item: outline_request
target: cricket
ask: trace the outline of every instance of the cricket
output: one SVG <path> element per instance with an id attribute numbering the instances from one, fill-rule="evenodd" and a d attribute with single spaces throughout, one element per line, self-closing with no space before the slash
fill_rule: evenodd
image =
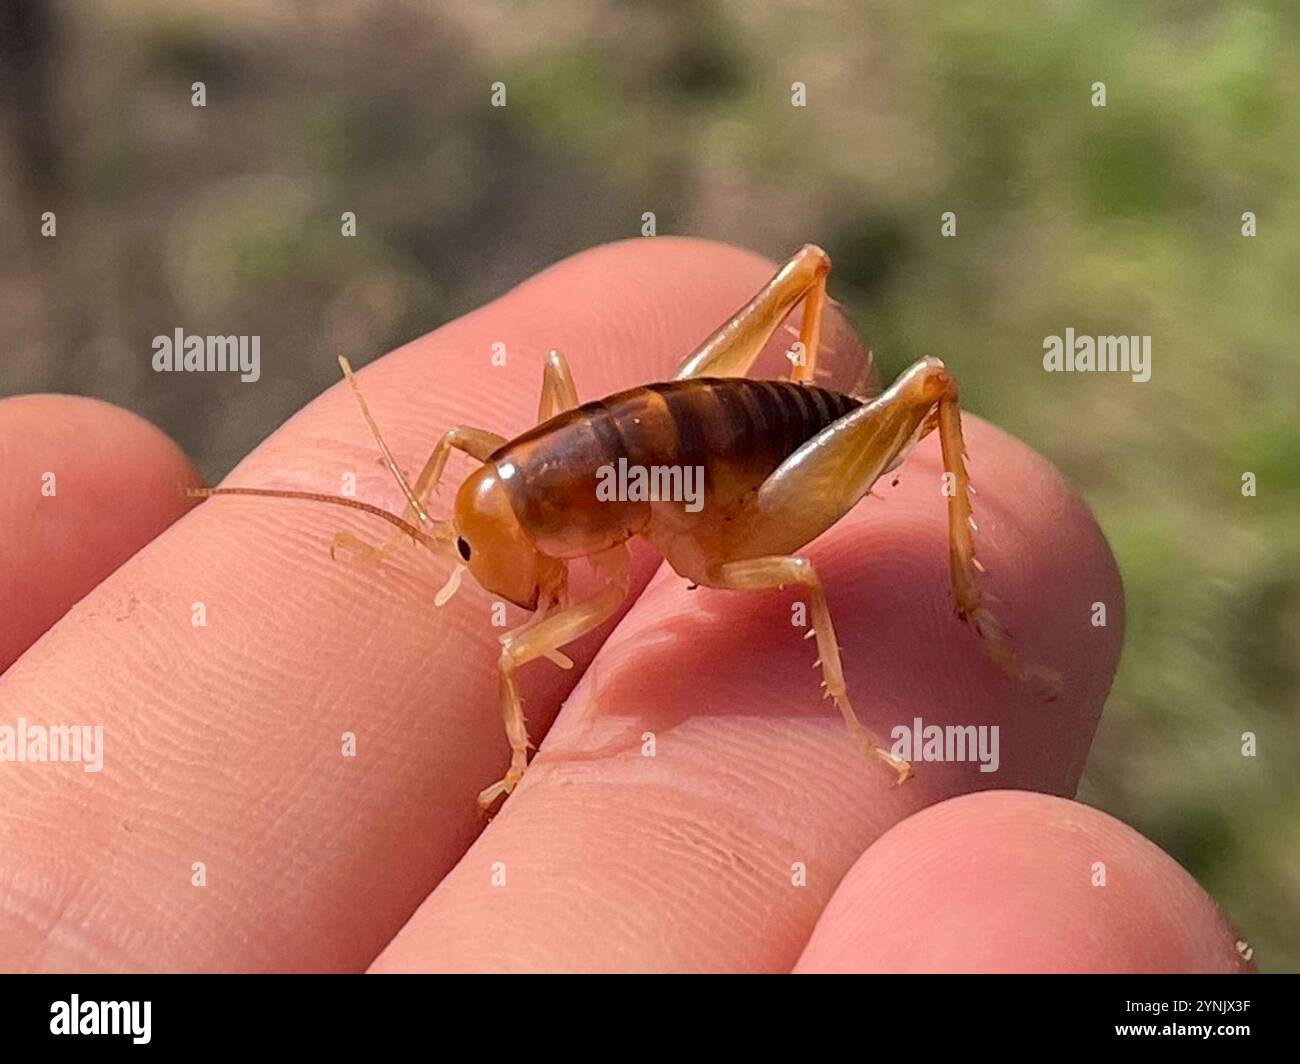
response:
<path id="1" fill-rule="evenodd" d="M 511 755 L 506 775 L 477 796 L 484 810 L 512 792 L 525 773 L 531 745 L 515 674 L 539 658 L 572 667 L 562 648 L 613 617 L 631 591 L 630 538 L 640 535 L 690 584 L 741 592 L 799 586 L 807 595 L 824 691 L 840 711 L 851 740 L 905 781 L 912 767 L 883 748 L 854 712 L 822 583 L 812 563 L 797 553 L 848 513 L 881 477 L 899 467 L 922 437 L 939 431 L 947 505 L 949 582 L 956 616 L 974 631 L 992 662 L 1017 680 L 1057 684 L 1054 674 L 1024 661 L 986 603 L 973 539 L 975 532 L 956 381 L 937 357 L 922 358 L 876 397 L 835 392 L 814 383 L 830 259 L 820 247 L 805 244 L 756 295 L 686 357 L 671 379 L 628 389 L 582 405 L 564 355 L 552 350 L 545 360 L 537 425 L 511 440 L 483 428 L 456 425 L 443 433 L 413 484 L 408 481 L 384 439 L 346 359 L 339 360 L 373 438 L 408 504 L 402 516 L 348 497 L 246 486 L 191 489 L 192 496 L 251 495 L 313 500 L 360 510 L 381 518 L 399 530 L 385 543 L 373 545 L 348 532 L 336 535 L 330 547 L 382 561 L 409 539 L 455 564 L 435 603 L 441 607 L 456 593 L 466 570 L 482 589 L 533 613 L 528 622 L 500 636 L 500 705 Z M 701 499 L 618 497 L 600 489 L 610 466 L 703 470 Z M 801 352 L 788 380 L 755 380 L 745 376 L 778 328 L 802 300 Z M 427 510 L 453 448 L 482 464 L 460 484 L 450 519 L 434 520 Z M 568 593 L 569 564 L 586 558 L 599 577 L 599 591 L 576 603 Z"/>

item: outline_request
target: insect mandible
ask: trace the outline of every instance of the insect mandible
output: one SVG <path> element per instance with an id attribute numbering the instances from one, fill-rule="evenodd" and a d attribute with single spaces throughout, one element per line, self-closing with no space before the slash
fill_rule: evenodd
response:
<path id="1" fill-rule="evenodd" d="M 753 591 L 797 584 L 808 596 L 824 687 L 861 748 L 907 780 L 911 765 L 892 756 L 859 721 L 848 697 L 840 653 L 820 579 L 811 562 L 795 553 L 847 514 L 881 476 L 898 467 L 921 438 L 938 429 L 947 488 L 949 578 L 956 614 L 976 631 L 990 657 L 1013 677 L 1056 683 L 1053 673 L 1024 663 L 985 604 L 973 542 L 973 522 L 956 383 L 939 358 L 927 357 L 907 368 L 888 389 L 871 400 L 822 388 L 814 380 L 830 259 L 822 249 L 808 244 L 791 257 L 754 297 L 692 352 L 669 381 L 636 387 L 581 406 L 567 362 L 557 350 L 547 355 L 537 426 L 510 440 L 482 428 L 453 427 L 442 435 L 413 485 L 406 480 L 377 425 L 345 358 L 339 361 L 384 460 L 408 502 L 402 517 L 354 499 L 308 492 L 234 487 L 191 489 L 198 496 L 235 494 L 310 499 L 358 509 L 382 518 L 400 530 L 390 542 L 376 547 L 349 533 L 339 533 L 331 545 L 382 560 L 408 538 L 457 564 L 435 602 L 441 607 L 455 592 L 466 569 L 483 589 L 534 613 L 528 623 L 501 636 L 500 691 L 511 760 L 504 777 L 481 792 L 478 801 L 485 810 L 519 783 L 527 767 L 530 742 L 516 680 L 517 669 L 540 657 L 571 666 L 561 649 L 615 615 L 630 592 L 629 538 L 640 535 L 658 549 L 675 572 L 698 586 Z M 691 506 L 678 497 L 608 499 L 600 490 L 601 473 L 621 462 L 626 468 L 703 470 L 702 505 Z M 752 380 L 745 376 L 777 329 L 802 299 L 801 351 L 788 381 Z M 460 485 L 450 520 L 434 521 L 425 509 L 454 448 L 483 464 Z M 603 583 L 595 595 L 574 603 L 568 595 L 568 564 L 587 558 Z"/>

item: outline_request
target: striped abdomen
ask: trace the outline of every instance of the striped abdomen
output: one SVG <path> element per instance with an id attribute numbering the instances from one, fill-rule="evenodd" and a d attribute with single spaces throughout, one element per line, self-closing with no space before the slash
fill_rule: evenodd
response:
<path id="1" fill-rule="evenodd" d="M 669 506 L 675 521 L 718 519 L 754 490 L 796 449 L 824 428 L 861 404 L 856 398 L 810 385 L 739 378 L 699 378 L 640 386 L 567 411 L 509 442 L 492 455 L 520 523 L 542 552 L 558 557 L 574 557 L 603 549 L 643 530 L 653 514 Z M 696 490 L 699 507 L 686 498 L 651 500 L 610 496 L 610 485 L 636 493 L 637 468 L 655 485 Z"/>

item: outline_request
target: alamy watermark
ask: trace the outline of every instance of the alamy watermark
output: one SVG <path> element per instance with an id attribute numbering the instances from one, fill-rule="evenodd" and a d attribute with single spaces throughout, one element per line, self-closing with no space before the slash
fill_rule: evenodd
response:
<path id="1" fill-rule="evenodd" d="M 645 501 L 656 502 L 660 501 L 683 502 L 686 512 L 699 512 L 703 506 L 704 466 L 652 466 L 630 465 L 625 458 L 618 458 L 617 466 L 608 463 L 598 468 L 596 494 L 598 500 L 604 502 L 622 501 L 641 502 Z"/>
<path id="2" fill-rule="evenodd" d="M 51 1003 L 49 1028 L 52 1035 L 93 1035 L 130 1036 L 134 1044 L 148 1044 L 151 1040 L 151 1001 L 117 1001 L 81 1000 L 78 994 L 72 994 L 69 1000 L 56 1000 Z"/>
<path id="3" fill-rule="evenodd" d="M 1045 372 L 1116 372 L 1129 373 L 1134 382 L 1148 382 L 1151 375 L 1151 336 L 1076 336 L 1073 328 L 1066 328 L 1064 336 L 1050 335 L 1043 340 L 1043 367 Z"/>
<path id="4" fill-rule="evenodd" d="M 239 372 L 241 381 L 251 383 L 260 379 L 260 335 L 215 336 L 188 335 L 178 326 L 172 336 L 158 335 L 152 341 L 153 356 L 152 365 L 155 372 Z"/>
<path id="5" fill-rule="evenodd" d="M 909 762 L 978 762 L 982 773 L 996 772 L 1000 764 L 1000 730 L 998 725 L 925 725 L 919 716 L 910 725 L 896 725 L 889 734 L 894 743 L 890 750 L 891 756 Z"/>
<path id="6" fill-rule="evenodd" d="M 31 763 L 47 763 L 52 762 L 81 763 L 85 772 L 100 772 L 103 766 L 103 725 L 50 725 L 30 724 L 24 717 L 19 717 L 16 726 L 0 725 L 0 762 Z"/>

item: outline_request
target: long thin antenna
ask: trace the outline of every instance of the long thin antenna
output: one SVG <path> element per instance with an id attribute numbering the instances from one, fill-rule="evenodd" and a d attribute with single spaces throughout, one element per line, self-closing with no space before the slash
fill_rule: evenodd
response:
<path id="1" fill-rule="evenodd" d="M 372 436 L 382 453 L 385 463 L 399 485 L 414 513 L 419 517 L 421 524 L 429 524 L 429 516 L 406 480 L 369 409 L 348 361 L 344 356 L 338 356 L 338 362 L 352 390 L 370 430 Z"/>
<path id="2" fill-rule="evenodd" d="M 455 557 L 455 553 L 450 544 L 450 533 L 443 536 L 428 534 L 402 518 L 371 504 L 347 497 L 314 492 L 244 487 L 231 487 L 209 488 L 186 488 L 186 496 L 200 498 L 221 495 L 240 495 L 297 499 L 325 503 L 353 509 L 379 517 L 396 527 L 415 541 L 444 556 Z M 439 522 L 434 525 L 440 531 L 446 531 L 445 523 Z"/>

